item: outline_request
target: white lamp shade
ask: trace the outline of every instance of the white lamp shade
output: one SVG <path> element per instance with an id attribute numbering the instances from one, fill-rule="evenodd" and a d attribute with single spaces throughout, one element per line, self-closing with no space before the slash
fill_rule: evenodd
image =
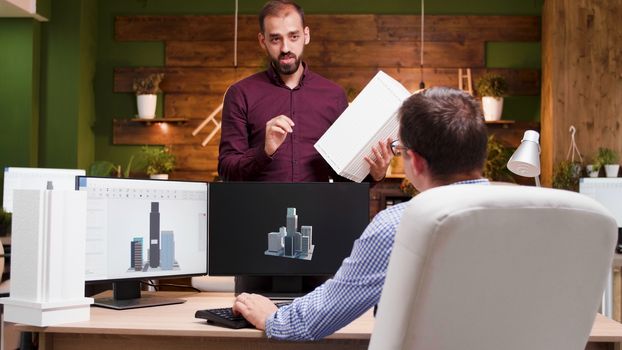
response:
<path id="1" fill-rule="evenodd" d="M 507 166 L 509 170 L 518 175 L 526 177 L 535 177 L 540 175 L 540 157 L 539 136 L 538 132 L 531 130 L 527 130 L 524 135 L 520 145 L 508 162 Z"/>

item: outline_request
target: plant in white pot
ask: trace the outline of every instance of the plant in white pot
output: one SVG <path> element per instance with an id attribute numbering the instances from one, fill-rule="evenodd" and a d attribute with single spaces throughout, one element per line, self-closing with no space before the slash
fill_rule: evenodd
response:
<path id="1" fill-rule="evenodd" d="M 155 74 L 150 74 L 143 78 L 134 80 L 133 85 L 133 89 L 137 97 L 138 118 L 151 119 L 155 118 L 156 107 L 157 103 L 157 94 L 161 92 L 159 86 L 164 76 L 163 72 Z"/>
<path id="2" fill-rule="evenodd" d="M 142 153 L 146 166 L 146 172 L 150 177 L 152 179 L 168 179 L 169 174 L 173 172 L 176 160 L 175 155 L 171 153 L 169 148 L 165 147 L 153 147 L 143 146 Z"/>
<path id="3" fill-rule="evenodd" d="M 496 121 L 501 119 L 503 104 L 503 98 L 507 93 L 508 87 L 505 78 L 495 73 L 486 73 L 476 81 L 475 87 L 478 95 L 482 97 L 482 105 L 485 121 Z"/>
<path id="4" fill-rule="evenodd" d="M 594 162 L 594 166 L 599 168 L 604 166 L 605 170 L 606 177 L 617 177 L 618 175 L 620 165 L 618 164 L 619 156 L 617 152 L 611 149 L 610 148 L 599 148 Z"/>

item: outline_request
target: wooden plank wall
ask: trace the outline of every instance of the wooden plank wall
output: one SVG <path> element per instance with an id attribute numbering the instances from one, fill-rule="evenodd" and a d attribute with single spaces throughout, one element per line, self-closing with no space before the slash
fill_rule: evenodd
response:
<path id="1" fill-rule="evenodd" d="M 541 109 L 542 131 L 542 157 L 543 185 L 550 185 L 554 165 L 565 158 L 570 142 L 569 126 L 573 124 L 576 128 L 576 142 L 584 157 L 585 163 L 591 162 L 599 147 L 613 148 L 622 156 L 622 27 L 619 22 L 622 15 L 622 1 L 564 0 L 546 0 L 543 9 L 543 34 L 542 43 L 543 59 L 542 64 L 543 82 Z"/>
<path id="2" fill-rule="evenodd" d="M 257 42 L 258 26 L 256 16 L 241 16 L 239 20 L 238 41 L 238 68 L 233 67 L 233 40 L 234 18 L 230 16 L 120 16 L 115 18 L 115 39 L 119 41 L 163 41 L 165 45 L 165 66 L 156 68 L 136 67 L 117 67 L 114 72 L 114 92 L 129 93 L 134 78 L 152 72 L 165 72 L 165 78 L 161 87 L 164 92 L 164 117 L 186 117 L 190 121 L 183 125 L 168 124 L 147 126 L 129 122 L 121 116 L 115 121 L 113 144 L 170 144 L 178 159 L 178 169 L 172 177 L 211 180 L 216 172 L 219 137 L 214 138 L 205 148 L 199 144 L 209 131 L 205 130 L 195 137 L 190 136 L 191 131 L 218 106 L 227 87 L 234 82 L 264 69 L 267 61 Z M 419 61 L 420 17 L 411 15 L 308 15 L 306 19 L 311 31 L 311 42 L 305 49 L 304 59 L 312 69 L 339 84 L 347 91 L 360 91 L 379 69 L 396 78 L 412 91 L 418 87 L 420 79 Z M 485 46 L 487 41 L 540 41 L 539 16 L 426 16 L 424 56 L 424 79 L 427 86 L 458 86 L 458 68 L 472 68 L 473 81 L 487 71 L 493 70 L 507 77 L 511 95 L 540 95 L 540 71 L 533 69 L 485 69 Z"/>

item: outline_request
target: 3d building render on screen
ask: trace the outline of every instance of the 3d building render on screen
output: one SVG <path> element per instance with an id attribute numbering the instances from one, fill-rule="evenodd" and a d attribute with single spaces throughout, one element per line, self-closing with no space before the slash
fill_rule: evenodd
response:
<path id="1" fill-rule="evenodd" d="M 179 270 L 179 265 L 175 258 L 175 249 L 174 232 L 170 230 L 164 230 L 160 231 L 160 223 L 159 202 L 151 202 L 151 211 L 149 214 L 149 237 L 150 241 L 148 259 L 143 258 L 143 237 L 134 237 L 130 243 L 130 266 L 128 271 L 142 271 L 144 272 L 162 270 Z"/>
<path id="2" fill-rule="evenodd" d="M 272 232 L 268 233 L 268 249 L 263 253 L 267 255 L 306 260 L 311 260 L 315 246 L 312 243 L 312 226 L 301 226 L 301 232 L 297 232 L 298 224 L 298 217 L 296 214 L 296 208 L 287 208 L 286 227 L 280 227 L 279 232 Z"/>

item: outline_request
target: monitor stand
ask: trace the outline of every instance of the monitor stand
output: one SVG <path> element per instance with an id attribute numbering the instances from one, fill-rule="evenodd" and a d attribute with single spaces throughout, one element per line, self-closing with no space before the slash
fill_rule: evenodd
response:
<path id="1" fill-rule="evenodd" d="M 113 297 L 103 298 L 96 298 L 93 305 L 108 308 L 119 310 L 138 308 L 185 303 L 183 299 L 166 298 L 144 295 L 146 296 L 141 296 L 140 281 L 136 280 L 137 281 L 129 281 L 113 282 Z"/>
<path id="2" fill-rule="evenodd" d="M 245 292 L 250 293 L 260 294 L 274 300 L 287 300 L 302 296 L 312 291 L 331 277 L 329 276 L 235 276 L 235 296 Z"/>

